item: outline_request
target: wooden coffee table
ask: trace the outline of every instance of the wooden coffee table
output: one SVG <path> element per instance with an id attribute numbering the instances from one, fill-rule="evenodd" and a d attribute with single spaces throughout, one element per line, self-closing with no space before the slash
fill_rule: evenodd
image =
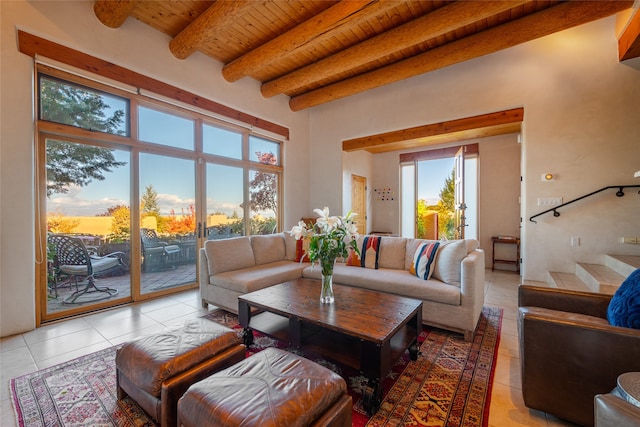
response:
<path id="1" fill-rule="evenodd" d="M 377 410 L 382 398 L 382 381 L 398 358 L 409 348 L 411 360 L 417 360 L 418 348 L 417 338 L 422 325 L 422 302 L 414 299 L 347 286 L 334 284 L 335 304 L 320 304 L 320 281 L 302 278 L 243 295 L 239 297 L 239 321 L 244 330 L 244 342 L 249 347 L 253 342 L 253 329 L 284 341 L 297 348 L 319 354 L 360 370 L 369 380 L 363 392 L 363 406 L 371 414 Z"/>

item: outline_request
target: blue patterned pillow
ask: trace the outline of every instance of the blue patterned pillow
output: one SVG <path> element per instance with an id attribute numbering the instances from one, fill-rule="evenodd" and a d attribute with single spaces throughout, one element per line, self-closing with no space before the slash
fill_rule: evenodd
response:
<path id="1" fill-rule="evenodd" d="M 631 328 L 640 329 L 640 268 L 634 271 L 622 284 L 616 292 L 610 302 L 607 312 L 607 319 L 611 325 Z"/>

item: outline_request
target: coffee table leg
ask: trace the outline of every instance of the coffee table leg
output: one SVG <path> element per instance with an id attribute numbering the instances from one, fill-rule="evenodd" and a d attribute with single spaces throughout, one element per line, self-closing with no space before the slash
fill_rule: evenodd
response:
<path id="1" fill-rule="evenodd" d="M 254 337 L 251 329 L 249 326 L 251 315 L 249 304 L 243 301 L 239 301 L 239 305 L 238 314 L 240 326 L 244 327 L 242 335 L 243 343 L 248 347 L 252 345 Z"/>
<path id="2" fill-rule="evenodd" d="M 244 345 L 248 347 L 252 345 L 254 340 L 254 337 L 252 329 L 248 327 L 244 327 L 242 334 L 242 337 Z"/>
<path id="3" fill-rule="evenodd" d="M 419 348 L 418 343 L 416 337 L 416 340 L 410 344 L 409 348 L 408 348 L 410 356 L 410 360 L 415 361 L 417 360 L 419 352 Z"/>
<path id="4" fill-rule="evenodd" d="M 300 348 L 301 344 L 301 324 L 300 319 L 292 315 L 289 319 L 289 330 L 288 332 L 290 345 L 295 348 Z"/>
<path id="5" fill-rule="evenodd" d="M 367 412 L 370 417 L 379 409 L 380 404 L 382 400 L 382 387 L 380 383 L 379 379 L 369 379 L 368 384 L 364 387 L 363 394 L 363 407 Z"/>

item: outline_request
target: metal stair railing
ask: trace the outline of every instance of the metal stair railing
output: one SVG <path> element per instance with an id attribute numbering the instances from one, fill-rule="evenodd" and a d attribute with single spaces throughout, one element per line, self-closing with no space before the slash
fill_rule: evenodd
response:
<path id="1" fill-rule="evenodd" d="M 616 185 L 612 186 L 608 186 L 595 191 L 567 202 L 554 207 L 539 213 L 530 217 L 529 220 L 534 223 L 538 223 L 533 219 L 550 212 L 553 212 L 553 217 L 559 217 L 561 213 L 556 210 L 568 205 L 606 190 L 613 189 L 618 189 L 615 196 L 622 197 L 626 194 L 622 191 L 626 188 L 640 188 L 640 185 Z M 640 191 L 637 192 L 640 194 Z"/>

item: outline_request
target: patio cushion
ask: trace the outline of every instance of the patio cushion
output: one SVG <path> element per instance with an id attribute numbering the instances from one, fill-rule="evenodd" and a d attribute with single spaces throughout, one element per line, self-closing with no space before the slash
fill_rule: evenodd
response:
<path id="1" fill-rule="evenodd" d="M 96 274 L 119 266 L 121 261 L 116 257 L 106 257 L 99 259 L 91 259 L 91 263 L 93 268 L 93 273 Z M 87 275 L 87 265 L 63 265 L 60 267 L 60 271 L 66 274 L 73 275 Z"/>

